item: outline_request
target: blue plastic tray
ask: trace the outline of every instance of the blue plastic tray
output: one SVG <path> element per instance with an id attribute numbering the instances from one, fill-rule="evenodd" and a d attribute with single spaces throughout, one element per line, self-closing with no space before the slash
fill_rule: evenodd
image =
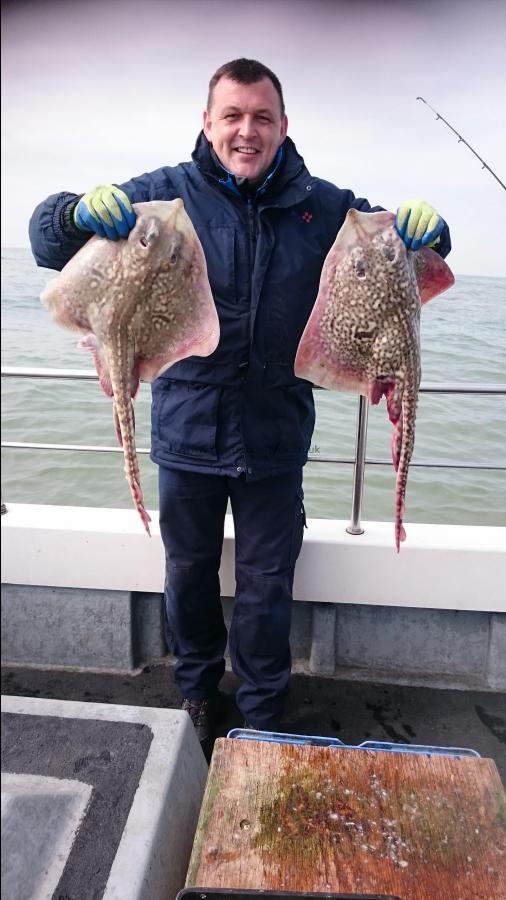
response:
<path id="1" fill-rule="evenodd" d="M 252 740 L 268 742 L 340 748 L 370 750 L 400 753 L 406 753 L 430 756 L 436 755 L 460 758 L 465 757 L 480 757 L 479 753 L 473 749 L 454 747 L 443 747 L 424 745 L 393 743 L 367 740 L 357 745 L 346 744 L 337 738 L 319 736 L 292 734 L 288 734 L 277 732 L 257 731 L 250 729 L 235 728 L 228 733 L 227 737 L 242 740 Z"/>

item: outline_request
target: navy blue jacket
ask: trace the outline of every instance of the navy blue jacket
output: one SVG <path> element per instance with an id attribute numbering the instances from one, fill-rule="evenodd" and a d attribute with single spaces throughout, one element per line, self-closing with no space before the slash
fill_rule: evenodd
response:
<path id="1" fill-rule="evenodd" d="M 213 160 L 207 140 L 201 132 L 191 162 L 161 168 L 120 185 L 132 202 L 182 198 L 204 249 L 209 279 L 220 321 L 221 334 L 218 349 L 208 358 L 193 357 L 176 363 L 152 384 L 152 459 L 159 464 L 192 471 L 234 475 L 245 473 L 247 478 L 256 479 L 286 471 L 305 464 L 314 426 L 314 407 L 311 384 L 295 377 L 292 369 L 298 344 L 316 298 L 323 262 L 350 208 L 366 211 L 381 209 L 326 181 L 312 177 L 289 137 L 283 145 L 283 159 L 271 180 L 250 199 L 242 196 Z M 89 237 L 75 228 L 70 215 L 79 195 L 64 193 L 51 196 L 36 208 L 30 223 L 30 237 L 36 264 L 60 270 Z M 451 250 L 447 225 L 438 249 L 443 257 Z"/>

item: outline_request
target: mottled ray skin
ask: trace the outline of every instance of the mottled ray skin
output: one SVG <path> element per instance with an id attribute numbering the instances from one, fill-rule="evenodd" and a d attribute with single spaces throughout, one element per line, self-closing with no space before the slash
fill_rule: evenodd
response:
<path id="1" fill-rule="evenodd" d="M 395 216 L 390 212 L 366 213 L 350 210 L 323 267 L 317 300 L 299 345 L 295 362 L 295 374 L 324 387 L 361 393 L 376 405 L 385 394 L 389 417 L 393 425 L 392 456 L 397 475 L 395 505 L 395 539 L 397 551 L 405 536 L 403 518 L 408 469 L 414 446 L 417 398 L 421 375 L 419 322 L 421 305 L 453 284 L 454 278 L 446 263 L 433 251 L 425 248 L 415 253 L 408 251 L 394 229 Z"/>
<path id="2" fill-rule="evenodd" d="M 135 505 L 148 532 L 150 518 L 144 507 L 135 442 L 135 426 L 132 400 L 136 395 L 140 379 L 151 382 L 176 361 L 191 355 L 207 356 L 215 350 L 219 340 L 219 323 L 207 276 L 205 257 L 196 233 L 180 198 L 172 201 L 153 201 L 134 205 L 138 220 L 126 240 L 113 241 L 93 236 L 47 287 L 40 298 L 58 324 L 87 334 L 79 344 L 92 352 L 102 388 L 113 400 L 113 411 L 117 435 L 124 452 L 126 476 Z"/>

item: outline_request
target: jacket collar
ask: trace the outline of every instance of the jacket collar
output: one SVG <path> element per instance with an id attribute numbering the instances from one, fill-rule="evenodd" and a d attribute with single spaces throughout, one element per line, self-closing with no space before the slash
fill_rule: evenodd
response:
<path id="1" fill-rule="evenodd" d="M 302 180 L 305 185 L 310 183 L 311 178 L 305 166 L 303 158 L 298 153 L 294 143 L 289 137 L 285 139 L 268 171 L 260 184 L 251 186 L 227 171 L 221 164 L 212 147 L 205 136 L 202 130 L 198 136 L 192 158 L 201 173 L 207 178 L 219 184 L 222 189 L 239 197 L 245 198 L 252 197 L 256 200 L 269 198 L 269 205 L 275 205 L 275 200 L 280 199 L 280 195 L 291 183 L 300 190 Z M 290 202 L 294 202 L 291 190 L 290 193 Z"/>
<path id="2" fill-rule="evenodd" d="M 284 159 L 283 146 L 279 147 L 275 157 L 266 173 L 263 174 L 259 179 L 252 181 L 246 178 L 235 175 L 224 167 L 220 161 L 212 146 L 210 146 L 210 152 L 215 168 L 219 183 L 236 195 L 248 200 L 256 200 L 269 189 L 271 183 L 282 167 Z"/>

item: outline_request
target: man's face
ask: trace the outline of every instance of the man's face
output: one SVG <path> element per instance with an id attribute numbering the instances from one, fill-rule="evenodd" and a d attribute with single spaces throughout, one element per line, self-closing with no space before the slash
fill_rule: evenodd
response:
<path id="1" fill-rule="evenodd" d="M 235 175 L 254 180 L 258 179 L 269 167 L 286 136 L 288 124 L 286 115 L 281 115 L 279 95 L 269 78 L 264 78 L 259 82 L 246 85 L 235 82 L 227 77 L 222 77 L 215 86 L 210 111 L 204 111 L 204 132 L 223 166 Z"/>

